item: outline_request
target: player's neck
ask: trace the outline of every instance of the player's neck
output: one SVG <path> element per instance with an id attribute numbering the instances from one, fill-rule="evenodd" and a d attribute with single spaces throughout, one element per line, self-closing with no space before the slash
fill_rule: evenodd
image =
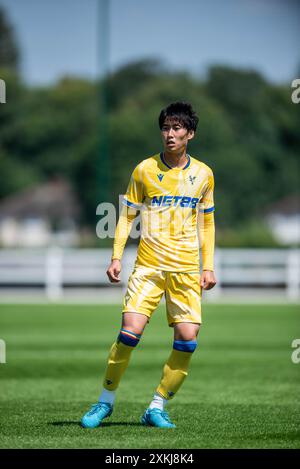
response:
<path id="1" fill-rule="evenodd" d="M 180 168 L 185 166 L 188 160 L 186 149 L 184 149 L 177 153 L 173 153 L 166 151 L 164 151 L 164 158 L 167 164 L 172 167 L 176 168 Z"/>

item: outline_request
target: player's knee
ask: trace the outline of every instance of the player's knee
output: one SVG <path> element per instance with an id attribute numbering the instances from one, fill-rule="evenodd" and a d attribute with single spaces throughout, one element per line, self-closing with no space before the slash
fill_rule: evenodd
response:
<path id="1" fill-rule="evenodd" d="M 200 325 L 196 324 L 184 323 L 179 323 L 181 324 L 176 324 L 174 328 L 174 340 L 183 341 L 196 341 L 200 329 Z"/>
<path id="2" fill-rule="evenodd" d="M 118 338 L 118 342 L 120 342 L 127 346 L 136 347 L 139 342 L 140 338 L 141 338 L 141 334 L 137 334 L 125 328 L 121 328 Z"/>
<path id="3" fill-rule="evenodd" d="M 195 340 L 174 340 L 173 345 L 173 349 L 179 351 L 187 352 L 192 353 L 194 352 L 197 346 L 197 341 Z"/>

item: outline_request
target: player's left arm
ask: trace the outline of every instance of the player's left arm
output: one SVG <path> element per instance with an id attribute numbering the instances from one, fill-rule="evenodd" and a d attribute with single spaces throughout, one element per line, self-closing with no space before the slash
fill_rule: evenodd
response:
<path id="1" fill-rule="evenodd" d="M 199 229 L 202 253 L 202 272 L 200 280 L 200 286 L 205 290 L 210 290 L 217 284 L 214 269 L 214 259 L 215 237 L 214 207 L 214 179 L 213 172 L 210 170 L 208 177 L 208 184 L 203 199 L 204 209 L 200 216 L 199 225 Z"/>
<path id="2" fill-rule="evenodd" d="M 215 233 L 214 212 L 204 213 L 203 218 L 203 227 L 201 231 L 202 247 L 202 272 L 200 280 L 200 286 L 205 290 L 209 290 L 213 288 L 216 284 L 216 279 L 214 271 L 214 255 L 215 237 Z"/>

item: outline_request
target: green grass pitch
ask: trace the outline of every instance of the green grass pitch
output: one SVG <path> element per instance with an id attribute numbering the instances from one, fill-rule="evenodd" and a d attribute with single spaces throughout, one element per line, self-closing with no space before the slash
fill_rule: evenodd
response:
<path id="1" fill-rule="evenodd" d="M 292 340 L 300 337 L 300 313 L 297 305 L 220 305 L 204 304 L 203 309 L 204 323 L 199 335 L 198 347 L 193 357 L 189 375 L 178 394 L 168 405 L 168 412 L 178 428 L 169 430 L 144 427 L 139 423 L 140 417 L 149 402 L 160 379 L 162 367 L 169 354 L 172 344 L 172 329 L 168 328 L 163 305 L 159 307 L 147 328 L 121 383 L 114 412 L 98 429 L 90 430 L 81 428 L 79 422 L 82 415 L 98 397 L 108 351 L 120 328 L 120 306 L 90 305 L 0 305 L 0 338 L 6 341 L 6 364 L 0 364 L 0 447 L 5 448 L 165 448 L 300 448 L 300 364 L 291 363 Z"/>

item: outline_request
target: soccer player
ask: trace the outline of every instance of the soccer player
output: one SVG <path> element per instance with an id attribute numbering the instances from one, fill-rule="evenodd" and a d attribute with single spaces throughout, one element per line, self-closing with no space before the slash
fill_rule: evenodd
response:
<path id="1" fill-rule="evenodd" d="M 201 301 L 202 289 L 209 290 L 216 284 L 213 261 L 215 232 L 213 192 L 214 188 L 214 179 L 212 170 L 204 163 L 187 154 L 187 144 L 194 136 L 199 119 L 189 103 L 177 102 L 171 104 L 161 111 L 159 121 L 164 151 L 148 158 L 139 163 L 133 171 L 124 200 L 124 205 L 116 228 L 112 259 L 107 274 L 111 282 L 119 282 L 120 278 L 122 254 L 134 220 L 140 210 L 142 231 L 134 269 L 128 281 L 127 291 L 124 298 L 121 330 L 110 351 L 101 394 L 98 401 L 83 417 L 81 422 L 84 427 L 93 428 L 99 426 L 103 419 L 111 415 L 119 382 L 128 365 L 131 354 L 139 342 L 145 327 L 159 303 L 165 294 L 168 325 L 174 329 L 174 339 L 172 351 L 163 368 L 161 380 L 154 394 L 152 401 L 141 419 L 142 424 L 162 428 L 174 428 L 175 424 L 171 422 L 165 406 L 177 393 L 187 375 L 191 357 L 197 346 L 197 337 L 201 322 Z M 200 273 L 199 246 L 202 250 L 202 273 Z"/>

